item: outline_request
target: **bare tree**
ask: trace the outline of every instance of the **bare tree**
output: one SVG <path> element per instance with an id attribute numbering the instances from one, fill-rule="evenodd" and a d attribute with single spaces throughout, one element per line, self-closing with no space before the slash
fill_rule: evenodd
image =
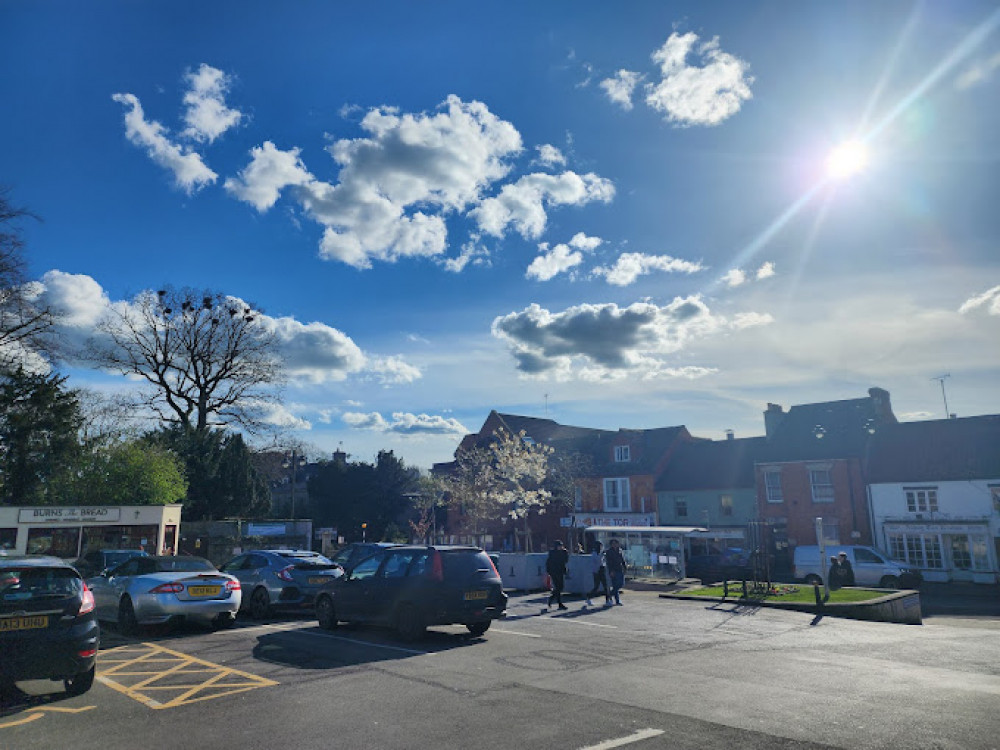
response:
<path id="1" fill-rule="evenodd" d="M 23 209 L 14 207 L 8 202 L 6 189 L 0 189 L 0 371 L 27 367 L 32 368 L 31 356 L 44 357 L 50 343 L 49 337 L 53 324 L 52 316 L 49 310 L 36 302 L 35 285 L 28 283 L 21 236 L 16 224 L 21 219 L 33 215 Z"/>
<path id="2" fill-rule="evenodd" d="M 97 326 L 98 336 L 91 343 L 87 356 L 96 364 L 128 376 L 139 376 L 152 387 L 144 402 L 165 421 L 200 431 L 232 423 L 253 431 L 260 429 L 262 408 L 276 400 L 282 372 L 273 331 L 261 324 L 260 312 L 237 299 L 212 291 L 166 289 L 139 293 L 130 303 L 112 306 Z"/>

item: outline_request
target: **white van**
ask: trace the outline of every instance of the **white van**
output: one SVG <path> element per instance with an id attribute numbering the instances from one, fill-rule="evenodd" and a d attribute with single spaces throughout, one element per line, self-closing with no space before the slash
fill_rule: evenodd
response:
<path id="1" fill-rule="evenodd" d="M 865 586 L 885 588 L 914 587 L 918 586 L 922 578 L 919 572 L 907 568 L 905 564 L 891 560 L 882 553 L 870 547 L 855 545 L 826 545 L 825 550 L 828 570 L 830 556 L 837 556 L 842 552 L 846 553 L 854 572 L 856 586 Z M 804 580 L 807 584 L 823 583 L 823 569 L 818 545 L 805 545 L 794 548 L 793 567 L 793 575 L 798 580 Z"/>

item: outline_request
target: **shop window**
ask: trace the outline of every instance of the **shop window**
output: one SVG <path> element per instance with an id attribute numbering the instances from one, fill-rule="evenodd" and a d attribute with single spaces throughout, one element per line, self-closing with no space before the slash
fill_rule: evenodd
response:
<path id="1" fill-rule="evenodd" d="M 76 558 L 78 554 L 81 528 L 77 527 L 69 528 L 57 528 L 42 527 L 40 528 L 28 528 L 27 554 L 36 554 L 49 555 L 69 559 Z"/>
<path id="2" fill-rule="evenodd" d="M 0 528 L 0 549 L 7 550 L 12 550 L 16 548 L 17 528 Z"/>

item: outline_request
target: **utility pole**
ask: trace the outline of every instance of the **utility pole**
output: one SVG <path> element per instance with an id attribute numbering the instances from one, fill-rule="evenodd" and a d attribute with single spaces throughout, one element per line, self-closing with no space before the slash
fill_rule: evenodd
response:
<path id="1" fill-rule="evenodd" d="M 932 378 L 932 380 L 936 380 L 940 382 L 945 411 L 945 418 L 949 419 L 951 415 L 950 414 L 947 401 L 944 382 L 946 378 L 951 378 L 950 373 Z"/>

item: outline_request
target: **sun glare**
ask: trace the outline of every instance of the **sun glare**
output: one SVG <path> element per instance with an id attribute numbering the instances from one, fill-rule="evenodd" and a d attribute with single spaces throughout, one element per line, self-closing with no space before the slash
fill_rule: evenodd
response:
<path id="1" fill-rule="evenodd" d="M 826 166 L 828 175 L 835 179 L 845 179 L 863 170 L 868 165 L 868 152 L 866 146 L 861 141 L 848 141 L 836 147 L 827 158 Z"/>

